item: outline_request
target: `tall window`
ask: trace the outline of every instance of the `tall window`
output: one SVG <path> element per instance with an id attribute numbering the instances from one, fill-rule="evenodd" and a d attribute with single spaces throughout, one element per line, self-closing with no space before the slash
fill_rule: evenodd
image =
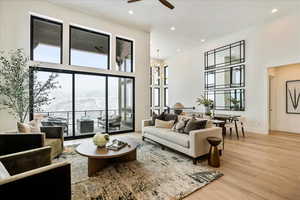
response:
<path id="1" fill-rule="evenodd" d="M 70 26 L 70 65 L 80 66 L 93 67 L 103 69 L 109 69 L 109 61 L 110 37 L 109 35 L 101 33 L 72 26 Z"/>
<path id="2" fill-rule="evenodd" d="M 133 72 L 133 41 L 117 37 L 116 40 L 116 60 L 117 66 L 119 71 L 128 72 Z"/>
<path id="3" fill-rule="evenodd" d="M 164 66 L 164 85 L 168 85 L 168 66 Z"/>
<path id="4" fill-rule="evenodd" d="M 35 16 L 31 16 L 31 50 L 30 54 L 31 60 L 36 61 L 53 63 L 62 64 L 62 23 L 57 22 L 46 19 L 40 18 Z"/>
<path id="5" fill-rule="evenodd" d="M 159 64 L 150 67 L 150 110 L 151 116 L 154 112 L 156 113 L 160 113 L 167 109 L 169 105 L 168 92 L 168 66 Z"/>

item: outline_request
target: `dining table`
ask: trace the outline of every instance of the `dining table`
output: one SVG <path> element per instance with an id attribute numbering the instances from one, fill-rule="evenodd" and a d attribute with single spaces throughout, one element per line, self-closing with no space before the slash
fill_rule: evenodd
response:
<path id="1" fill-rule="evenodd" d="M 223 135 L 226 136 L 226 131 L 225 124 L 228 122 L 234 122 L 235 126 L 236 134 L 237 132 L 237 137 L 239 138 L 238 132 L 238 128 L 237 123 L 239 119 L 240 115 L 223 114 L 215 114 L 213 117 L 214 120 L 217 120 L 225 122 L 224 124 L 220 124 L 219 126 L 221 127 L 220 125 L 222 125 L 223 131 Z M 219 124 L 215 124 L 217 125 Z M 223 126 L 224 125 L 224 128 Z"/>

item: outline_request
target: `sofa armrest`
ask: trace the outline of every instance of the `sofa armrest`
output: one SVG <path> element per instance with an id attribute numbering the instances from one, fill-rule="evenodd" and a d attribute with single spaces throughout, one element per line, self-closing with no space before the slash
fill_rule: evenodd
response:
<path id="1" fill-rule="evenodd" d="M 190 135 L 190 144 L 191 152 L 194 157 L 196 157 L 207 154 L 209 151 L 209 144 L 206 138 L 209 137 L 217 137 L 223 140 L 222 135 L 222 129 L 218 127 L 211 127 L 213 128 L 209 128 L 191 131 L 189 135 Z M 219 146 L 221 149 L 222 145 L 222 141 Z"/>
<path id="2" fill-rule="evenodd" d="M 148 120 L 142 120 L 142 133 L 144 133 L 143 128 L 149 126 L 153 125 L 152 124 L 152 120 L 150 119 L 146 119 Z"/>
<path id="3" fill-rule="evenodd" d="M 142 120 L 142 127 L 151 126 L 152 124 L 152 120 L 150 119 L 146 119 L 148 120 Z"/>
<path id="4" fill-rule="evenodd" d="M 0 155 L 4 155 L 14 153 L 31 149 L 43 147 L 45 144 L 45 135 L 41 133 L 0 133 Z"/>
<path id="5" fill-rule="evenodd" d="M 48 138 L 63 138 L 64 131 L 64 127 L 58 126 L 44 126 L 40 128 L 41 130 L 41 132 L 45 133 L 47 139 Z"/>
<path id="6" fill-rule="evenodd" d="M 38 148 L 30 150 L 20 152 L 6 155 L 2 156 L 0 156 L 0 161 L 5 167 L 11 176 L 12 175 L 19 174 L 24 172 L 27 171 L 45 166 L 51 164 L 51 147 L 41 147 L 43 148 Z"/>
<path id="7" fill-rule="evenodd" d="M 66 162 L 60 162 L 36 169 L 12 176 L 6 179 L 0 180 L 0 196 L 6 196 L 10 199 L 48 199 L 71 200 L 71 188 L 70 163 Z"/>

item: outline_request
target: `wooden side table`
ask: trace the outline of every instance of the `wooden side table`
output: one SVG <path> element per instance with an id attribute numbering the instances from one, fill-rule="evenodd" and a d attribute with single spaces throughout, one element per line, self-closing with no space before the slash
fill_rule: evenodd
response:
<path id="1" fill-rule="evenodd" d="M 216 137 L 208 137 L 207 140 L 209 142 L 210 146 L 208 162 L 208 166 L 209 165 L 213 167 L 220 167 L 220 158 L 219 153 L 218 146 L 221 142 L 222 140 L 220 138 Z"/>

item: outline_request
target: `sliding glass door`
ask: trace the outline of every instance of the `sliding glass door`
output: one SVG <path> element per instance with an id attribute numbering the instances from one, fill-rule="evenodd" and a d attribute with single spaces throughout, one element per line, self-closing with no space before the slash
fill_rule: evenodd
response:
<path id="1" fill-rule="evenodd" d="M 41 105 L 37 105 L 41 97 L 35 92 L 31 92 L 32 97 L 31 108 L 31 118 L 40 119 L 43 126 L 64 126 L 64 136 L 72 138 L 79 137 L 90 136 L 96 133 L 101 132 L 113 133 L 128 132 L 134 131 L 134 78 L 130 77 L 91 73 L 63 70 L 58 70 L 43 68 L 32 68 L 31 87 L 32 91 L 42 87 L 52 78 L 53 88 L 47 90 L 47 98 L 50 100 Z"/>
<path id="2" fill-rule="evenodd" d="M 132 130 L 133 128 L 134 117 L 133 106 L 133 79 L 129 78 L 112 77 L 108 77 L 108 132 L 125 131 Z"/>
<path id="3" fill-rule="evenodd" d="M 106 76 L 85 75 L 79 74 L 75 74 L 75 135 L 78 136 L 87 134 L 91 134 L 97 132 L 105 132 L 105 123 L 106 125 L 105 119 L 106 97 L 105 99 L 106 93 Z"/>
<path id="4" fill-rule="evenodd" d="M 33 100 L 36 106 L 33 107 L 33 118 L 40 120 L 43 126 L 64 126 L 64 136 L 72 136 L 72 120 L 73 116 L 72 107 L 72 74 L 65 73 L 61 73 L 42 71 L 36 71 L 34 74 L 35 79 L 33 87 Z M 42 88 L 49 87 L 48 81 L 53 79 L 52 83 L 55 84 L 55 88 L 46 90 Z M 44 101 L 46 97 L 49 101 Z"/>

